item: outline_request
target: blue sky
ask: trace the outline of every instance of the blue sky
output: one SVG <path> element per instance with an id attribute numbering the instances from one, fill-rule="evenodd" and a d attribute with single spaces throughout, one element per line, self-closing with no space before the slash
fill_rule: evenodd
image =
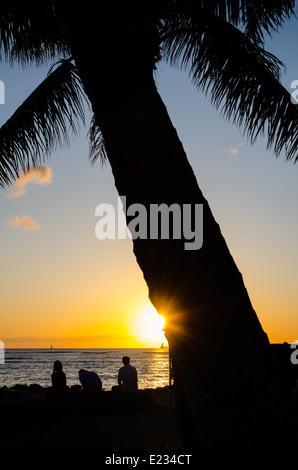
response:
<path id="1" fill-rule="evenodd" d="M 0 190 L 0 337 L 10 346 L 42 346 L 54 341 L 63 347 L 70 345 L 103 346 L 115 344 L 112 340 L 119 336 L 119 346 L 127 334 L 137 337 L 138 333 L 131 326 L 142 309 L 148 308 L 147 289 L 134 257 L 130 240 L 97 240 L 94 231 L 96 223 L 95 207 L 102 202 L 117 205 L 117 194 L 109 165 L 102 167 L 98 161 L 93 168 L 88 161 L 87 127 L 68 148 L 56 151 L 45 164 L 51 171 L 51 178 L 48 184 L 29 183 L 25 187 L 25 194 L 16 198 L 9 198 L 10 190 Z M 176 70 L 161 62 L 156 73 L 157 84 L 205 196 L 208 200 L 246 284 L 251 299 L 260 320 L 271 341 L 298 340 L 298 292 L 297 288 L 298 268 L 298 250 L 297 246 L 298 216 L 297 206 L 298 194 L 298 166 L 286 162 L 283 155 L 277 160 L 271 151 L 266 151 L 266 140 L 261 136 L 253 147 L 236 127 L 224 120 L 203 95 L 195 90 L 186 73 Z M 0 124 L 4 122 L 28 94 L 46 75 L 48 67 L 23 69 L 3 63 L 0 66 L 0 78 L 5 84 L 5 104 L 0 106 Z M 296 19 L 267 42 L 268 48 L 286 64 L 286 70 L 282 77 L 283 84 L 291 92 L 290 83 L 298 78 L 297 54 L 295 47 L 298 37 Z M 38 230 L 24 230 L 8 222 L 25 215 L 40 225 Z M 64 338 L 73 338 L 68 343 Z"/>

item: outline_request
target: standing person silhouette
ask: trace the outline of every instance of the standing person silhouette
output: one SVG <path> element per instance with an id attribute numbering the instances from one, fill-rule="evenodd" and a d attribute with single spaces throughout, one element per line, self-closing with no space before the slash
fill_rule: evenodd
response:
<path id="1" fill-rule="evenodd" d="M 124 365 L 119 369 L 118 376 L 118 384 L 120 388 L 121 391 L 125 393 L 133 393 L 137 392 L 138 388 L 138 379 L 137 372 L 136 368 L 131 365 L 130 362 L 130 357 L 126 356 L 122 357 L 122 361 Z"/>

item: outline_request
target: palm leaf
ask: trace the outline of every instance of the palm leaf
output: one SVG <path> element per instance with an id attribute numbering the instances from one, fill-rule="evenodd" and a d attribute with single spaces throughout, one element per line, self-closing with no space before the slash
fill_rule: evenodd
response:
<path id="1" fill-rule="evenodd" d="M 294 8 L 295 4 L 295 0 L 176 0 L 171 2 L 160 2 L 162 17 L 167 20 L 175 19 L 176 16 L 183 14 L 189 17 L 198 17 L 206 12 L 231 23 L 235 26 L 239 26 L 253 42 L 263 43 L 264 39 L 264 33 L 271 35 L 272 31 L 277 31 L 284 21 L 295 14 Z"/>
<path id="2" fill-rule="evenodd" d="M 298 139 L 298 120 L 297 108 L 291 103 L 290 95 L 282 86 L 279 81 L 281 62 L 271 54 L 252 41 L 241 31 L 226 21 L 202 10 L 200 16 L 192 15 L 191 19 L 188 15 L 178 16 L 164 27 L 165 35 L 163 45 L 166 60 L 175 66 L 180 65 L 183 69 L 188 69 L 192 80 L 197 88 L 203 90 L 210 96 L 212 104 L 217 108 L 221 110 L 224 116 L 243 128 L 253 143 L 259 134 L 267 133 L 268 141 L 268 148 L 272 147 L 277 156 L 285 149 L 287 159 L 297 158 L 296 152 Z"/>
<path id="3" fill-rule="evenodd" d="M 107 157 L 107 153 L 105 148 L 103 135 L 97 123 L 94 114 L 91 121 L 91 125 L 89 131 L 89 159 L 93 165 L 96 161 L 100 157 L 102 165 L 106 161 Z"/>
<path id="4" fill-rule="evenodd" d="M 244 27 L 244 31 L 249 38 L 259 43 L 264 43 L 264 33 L 266 33 L 270 36 L 272 35 L 272 31 L 275 32 L 283 25 L 284 21 L 295 15 L 294 6 L 295 8 L 295 0 L 243 0 L 241 7 L 241 23 Z"/>
<path id="5" fill-rule="evenodd" d="M 42 162 L 57 148 L 69 144 L 70 134 L 76 135 L 80 127 L 80 122 L 84 123 L 85 110 L 84 105 L 84 93 L 76 68 L 69 59 L 60 61 L 60 65 L 53 71 L 46 78 L 23 103 L 0 129 L 0 186 L 11 184 L 19 175 L 21 169 L 24 172 Z"/>
<path id="6" fill-rule="evenodd" d="M 42 63 L 46 60 L 55 58 L 58 54 L 61 58 L 71 54 L 63 33 L 63 29 L 59 23 L 59 15 L 57 15 L 55 7 L 55 2 L 49 0 L 41 2 L 37 0 L 28 0 L 24 2 L 21 0 L 1 0 L 0 7 L 0 58 L 4 58 L 11 61 L 17 60 L 24 65 L 31 62 L 38 63 Z"/>
<path id="7" fill-rule="evenodd" d="M 11 64 L 14 62 L 18 62 L 24 67 L 31 64 L 38 65 L 43 65 L 48 62 L 53 60 L 57 57 L 62 58 L 66 58 L 71 55 L 71 51 L 67 44 L 55 39 L 55 37 L 45 34 L 39 35 L 36 30 L 34 35 L 30 33 L 18 36 L 12 43 L 9 51 L 6 55 Z"/>

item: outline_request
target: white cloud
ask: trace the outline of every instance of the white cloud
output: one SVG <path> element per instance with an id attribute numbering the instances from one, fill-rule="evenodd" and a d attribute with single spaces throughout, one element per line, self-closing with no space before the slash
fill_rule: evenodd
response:
<path id="1" fill-rule="evenodd" d="M 242 143 L 239 144 L 233 147 L 231 147 L 228 149 L 233 155 L 237 155 L 237 154 L 239 150 L 243 145 Z"/>
<path id="2" fill-rule="evenodd" d="M 29 183 L 41 185 L 48 185 L 52 183 L 52 171 L 50 167 L 41 165 L 33 168 L 27 172 L 23 174 L 16 180 L 7 196 L 9 198 L 15 198 L 23 196 L 26 192 L 26 187 Z"/>
<path id="3" fill-rule="evenodd" d="M 238 148 L 234 147 L 230 147 L 228 150 L 234 155 L 236 155 L 238 152 Z"/>
<path id="4" fill-rule="evenodd" d="M 26 231 L 37 231 L 41 229 L 41 226 L 33 219 L 26 215 L 22 215 L 21 217 L 15 216 L 10 219 L 7 223 L 12 226 L 15 227 L 22 229 Z"/>

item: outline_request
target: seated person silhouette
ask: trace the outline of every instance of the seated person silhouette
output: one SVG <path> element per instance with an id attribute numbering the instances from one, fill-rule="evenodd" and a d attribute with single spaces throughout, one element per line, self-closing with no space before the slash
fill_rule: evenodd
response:
<path id="1" fill-rule="evenodd" d="M 128 393 L 133 393 L 137 392 L 138 388 L 138 381 L 137 372 L 136 368 L 131 365 L 130 362 L 130 357 L 126 356 L 122 357 L 122 361 L 124 365 L 119 369 L 118 376 L 118 384 L 120 388 L 121 392 Z"/>
<path id="2" fill-rule="evenodd" d="M 98 392 L 102 391 L 102 382 L 97 373 L 83 369 L 82 368 L 79 372 L 79 379 L 82 385 L 83 391 L 86 392 Z"/>
<path id="3" fill-rule="evenodd" d="M 63 395 L 65 394 L 67 389 L 66 384 L 66 376 L 63 370 L 63 366 L 61 361 L 57 360 L 54 363 L 53 368 L 53 372 L 51 376 L 52 384 L 52 392 L 56 395 Z"/>

